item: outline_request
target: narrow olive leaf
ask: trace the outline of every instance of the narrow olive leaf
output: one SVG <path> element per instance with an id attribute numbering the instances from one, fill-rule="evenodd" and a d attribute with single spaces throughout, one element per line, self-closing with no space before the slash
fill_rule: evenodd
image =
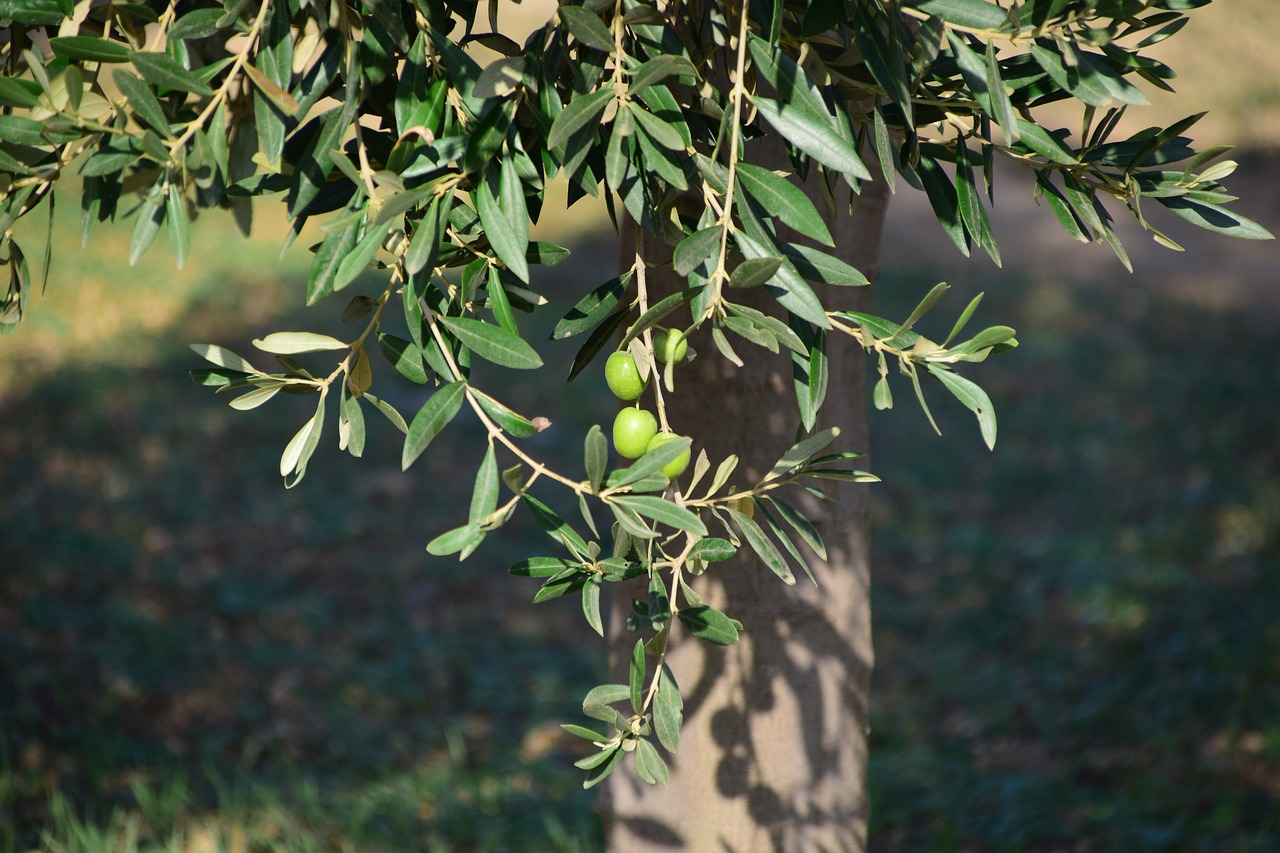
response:
<path id="1" fill-rule="evenodd" d="M 339 269 L 345 260 L 355 249 L 358 237 L 358 222 L 353 222 L 345 228 L 329 232 L 320 243 L 309 271 L 306 304 L 311 305 L 333 292 Z"/>
<path id="2" fill-rule="evenodd" d="M 822 328 L 830 328 L 830 322 L 826 315 L 824 306 L 812 289 L 804 280 L 790 263 L 781 263 L 778 268 L 774 278 L 766 284 L 778 302 L 794 314 Z M 736 236 L 737 243 L 744 256 L 750 258 L 775 258 L 776 254 L 740 231 Z"/>
<path id="3" fill-rule="evenodd" d="M 941 346 L 946 347 L 950 341 L 954 339 L 964 328 L 983 299 L 984 293 L 979 293 L 972 299 L 957 319 L 946 339 L 942 342 Z"/>
<path id="4" fill-rule="evenodd" d="M 644 641 L 638 639 L 633 648 L 628 667 L 628 678 L 629 696 L 633 712 L 637 714 L 642 712 L 644 701 L 645 675 L 646 671 Z"/>
<path id="5" fill-rule="evenodd" d="M 739 367 L 743 367 L 744 363 L 734 350 L 720 326 L 714 326 L 712 329 L 712 339 L 714 344 L 719 352 L 725 359 Z"/>
<path id="6" fill-rule="evenodd" d="M 806 112 L 815 120 L 831 125 L 833 120 L 817 87 L 793 57 L 785 51 L 772 49 L 765 41 L 750 33 L 748 43 L 756 73 L 762 77 L 782 96 L 782 100 Z"/>
<path id="7" fill-rule="evenodd" d="M 339 291 L 345 288 L 367 269 L 386 237 L 387 226 L 373 224 L 355 246 L 353 250 L 340 260 L 332 282 L 332 290 Z"/>
<path id="8" fill-rule="evenodd" d="M 823 123 L 804 110 L 787 103 L 752 95 L 751 101 L 761 115 L 785 138 L 797 148 L 823 165 L 842 173 L 854 180 L 870 180 L 871 175 L 853 149 L 830 124 Z"/>
<path id="9" fill-rule="evenodd" d="M 795 578 L 782 555 L 751 517 L 737 510 L 726 509 L 730 516 L 743 537 L 768 568 L 772 571 L 787 585 L 795 585 Z"/>
<path id="10" fill-rule="evenodd" d="M 742 626 L 740 622 L 705 604 L 683 608 L 678 611 L 678 617 L 684 627 L 694 635 L 705 641 L 718 645 L 727 646 L 737 644 L 739 637 L 739 631 Z"/>
<path id="11" fill-rule="evenodd" d="M 411 341 L 386 333 L 378 333 L 379 347 L 386 358 L 402 376 L 418 384 L 426 384 L 430 377 L 424 366 L 421 350 Z"/>
<path id="12" fill-rule="evenodd" d="M 1007 32 L 1010 28 L 1007 11 L 999 6 L 984 0 L 906 0 L 904 5 L 915 8 L 953 24 L 974 29 L 1001 32 Z"/>
<path id="13" fill-rule="evenodd" d="M 165 204 L 154 192 L 143 202 L 132 235 L 128 259 L 129 265 L 134 266 L 151 245 L 158 233 L 165 219 Z"/>
<path id="14" fill-rule="evenodd" d="M 257 372 L 249 362 L 240 356 L 218 345 L 199 343 L 194 343 L 189 346 L 196 354 L 213 364 L 233 370 L 251 374 Z"/>
<path id="15" fill-rule="evenodd" d="M 991 106 L 989 114 L 1004 133 L 1009 143 L 1014 143 L 1020 140 L 1021 129 L 1009 95 L 999 70 L 995 41 L 987 41 L 984 59 L 986 80 Z"/>
<path id="16" fill-rule="evenodd" d="M 1037 184 L 1059 223 L 1068 234 L 1075 240 L 1081 242 L 1091 242 L 1091 235 L 1075 208 L 1066 197 L 1052 182 L 1046 170 L 1038 170 L 1036 174 Z"/>
<path id="17" fill-rule="evenodd" d="M 670 752 L 674 753 L 678 751 L 683 717 L 683 702 L 678 685 L 669 667 L 663 662 L 658 689 L 653 704 L 653 716 L 654 728 L 660 743 Z"/>
<path id="18" fill-rule="evenodd" d="M 585 619 L 590 627 L 600 636 L 604 637 L 604 630 L 600 605 L 601 582 L 599 575 L 593 575 L 582 587 L 582 611 Z"/>
<path id="19" fill-rule="evenodd" d="M 126 45 L 97 36 L 65 36 L 49 38 L 47 42 L 57 56 L 73 60 L 110 63 L 129 62 L 131 52 Z"/>
<path id="20" fill-rule="evenodd" d="M 678 76 L 697 77 L 696 69 L 685 57 L 674 55 L 659 55 L 639 66 L 631 75 L 628 85 L 629 92 L 633 95 L 637 95 L 647 87 L 670 76 Z"/>
<path id="21" fill-rule="evenodd" d="M 280 461 L 279 470 L 282 477 L 287 477 L 296 470 L 298 475 L 291 485 L 295 485 L 301 479 L 310 456 L 317 444 L 323 427 L 323 418 L 325 395 L 322 394 L 315 415 L 305 423 L 291 439 L 285 448 Z"/>
<path id="22" fill-rule="evenodd" d="M 496 400 L 474 389 L 470 389 L 470 393 L 489 417 L 505 432 L 515 438 L 522 439 L 530 437 L 539 431 L 539 426 Z"/>
<path id="23" fill-rule="evenodd" d="M 857 5 L 853 29 L 857 46 L 871 75 L 885 93 L 904 114 L 907 127 L 914 126 L 912 94 L 908 69 L 903 60 L 904 51 L 897 38 L 898 15 L 889 16 L 887 36 L 881 32 L 878 20 L 865 6 Z"/>
<path id="24" fill-rule="evenodd" d="M 1020 142 L 1032 151 L 1054 163 L 1065 165 L 1078 165 L 1078 160 L 1075 154 L 1046 129 L 1035 123 L 1020 119 L 1018 123 Z"/>
<path id="25" fill-rule="evenodd" d="M 457 414 L 463 402 L 466 382 L 458 381 L 443 386 L 435 391 L 419 411 L 409 426 L 402 454 L 402 470 L 406 470 L 426 449 L 430 443 Z"/>
<path id="26" fill-rule="evenodd" d="M 189 223 L 185 201 L 177 184 L 171 183 L 167 195 L 167 217 L 171 245 L 175 258 L 175 262 L 178 269 L 182 269 L 188 256 L 190 240 L 189 235 Z"/>
<path id="27" fill-rule="evenodd" d="M 588 366 L 598 353 L 608 345 L 612 343 L 614 335 L 623 325 L 629 313 L 629 309 L 625 308 L 617 311 L 601 322 L 583 344 L 576 354 L 566 381 L 571 381 Z"/>
<path id="28" fill-rule="evenodd" d="M 488 305 L 495 319 L 500 327 L 513 334 L 519 336 L 519 331 L 506 289 L 501 280 L 501 274 L 496 266 L 489 266 L 487 273 L 487 280 L 486 289 L 488 293 Z"/>
<path id="29" fill-rule="evenodd" d="M 332 336 L 308 332 L 275 332 L 261 339 L 253 339 L 253 346 L 268 353 L 283 355 L 291 355 L 304 353 L 348 349 L 348 344 Z"/>
<path id="30" fill-rule="evenodd" d="M 532 599 L 532 603 L 537 604 L 557 598 L 582 588 L 590 576 L 584 571 L 573 570 L 562 575 L 551 578 L 542 585 Z"/>
<path id="31" fill-rule="evenodd" d="M 343 404 L 343 413 L 348 426 L 348 437 L 347 448 L 352 456 L 358 458 L 362 456 L 366 438 L 366 430 L 364 416 L 358 397 L 349 397 Z"/>
<path id="32" fill-rule="evenodd" d="M 513 226 L 514 218 L 504 211 L 487 181 L 481 181 L 471 194 L 485 235 L 498 258 L 523 281 L 528 282 L 528 264 L 525 255 L 527 247 L 527 214 L 524 218 L 523 242 L 517 228 Z M 515 193 L 519 198 L 523 203 L 523 195 Z"/>
<path id="33" fill-rule="evenodd" d="M 439 319 L 459 341 L 483 358 L 496 364 L 517 369 L 534 369 L 542 366 L 542 359 L 534 349 L 523 339 L 502 328 L 475 319 L 444 316 Z"/>
<path id="34" fill-rule="evenodd" d="M 819 533 L 809 520 L 797 509 L 775 495 L 771 495 L 768 499 L 777 510 L 782 519 L 788 523 L 821 560 L 828 560 L 827 551 Z"/>
<path id="35" fill-rule="evenodd" d="M 681 152 L 685 151 L 685 143 L 683 138 L 674 126 L 661 119 L 644 109 L 633 104 L 631 111 L 642 129 L 656 144 L 670 151 Z"/>
<path id="36" fill-rule="evenodd" d="M 739 163 L 736 173 L 744 189 L 770 214 L 777 217 L 785 224 L 796 231 L 829 246 L 833 246 L 834 242 L 825 222 L 808 195 L 790 180 L 764 168 L 747 163 Z"/>
<path id="37" fill-rule="evenodd" d="M 983 438 L 989 449 L 994 449 L 997 429 L 994 407 L 985 391 L 969 379 L 959 376 L 942 365 L 930 362 L 927 369 L 959 400 L 977 416 Z"/>
<path id="38" fill-rule="evenodd" d="M 655 325 L 686 302 L 695 294 L 696 290 L 692 288 L 688 288 L 681 291 L 671 294 L 654 304 L 631 325 L 618 346 L 619 350 L 626 347 L 631 341 L 648 329 Z"/>
<path id="39" fill-rule="evenodd" d="M 787 535 L 785 531 L 769 510 L 767 505 L 758 498 L 753 498 L 756 511 L 754 518 L 759 518 L 768 531 L 783 547 L 793 560 L 804 572 L 813 584 L 817 586 L 816 578 L 804 557 Z"/>
<path id="40" fill-rule="evenodd" d="M 774 278 L 783 260 L 777 257 L 747 258 L 731 273 L 728 284 L 731 288 L 750 288 L 762 285 Z"/>
<path id="41" fill-rule="evenodd" d="M 476 524 L 470 523 L 448 531 L 431 540 L 426 547 L 427 552 L 435 556 L 446 556 L 463 551 L 483 539 L 484 535 Z"/>
<path id="42" fill-rule="evenodd" d="M 567 558 L 557 557 L 529 557 L 521 560 L 511 566 L 507 571 L 512 574 L 523 577 L 545 578 L 552 577 L 568 570 L 580 568 L 581 563 Z"/>
<path id="43" fill-rule="evenodd" d="M 825 449 L 840 435 L 839 427 L 833 427 L 821 431 L 801 440 L 788 449 L 763 479 L 767 481 L 787 472 L 807 461 Z"/>
<path id="44" fill-rule="evenodd" d="M 621 495 L 612 500 L 641 515 L 685 532 L 700 536 L 708 535 L 705 525 L 697 515 L 686 508 L 659 497 L 647 495 Z"/>
<path id="45" fill-rule="evenodd" d="M 629 699 L 630 693 L 629 685 L 623 684 L 606 684 L 592 688 L 584 697 L 582 706 L 584 715 L 589 717 L 607 722 L 614 722 L 618 717 L 617 712 L 609 706 Z"/>
<path id="46" fill-rule="evenodd" d="M 719 248 L 722 229 L 718 226 L 713 226 L 698 231 L 684 238 L 676 247 L 673 258 L 674 268 L 679 275 L 688 276 L 691 272 L 714 254 Z"/>
<path id="47" fill-rule="evenodd" d="M 737 549 L 732 543 L 725 539 L 716 537 L 705 537 L 697 542 L 690 553 L 690 557 L 707 562 L 718 562 L 728 560 L 736 554 Z"/>
<path id="48" fill-rule="evenodd" d="M 287 117 L 294 116 L 298 111 L 300 107 L 297 101 L 286 91 L 274 82 L 262 71 L 250 64 L 244 64 L 243 69 L 249 78 L 261 92 L 280 110 L 281 114 Z"/>
<path id="49" fill-rule="evenodd" d="M 587 780 L 583 782 L 583 789 L 590 789 L 605 779 L 621 761 L 625 751 L 619 746 L 607 752 L 607 760 L 597 766 Z"/>
<path id="50" fill-rule="evenodd" d="M 669 787 L 669 770 L 657 750 L 648 739 L 641 739 L 636 743 L 635 756 L 635 763 L 636 771 L 640 778 L 650 784 L 662 784 L 664 788 Z"/>
<path id="51" fill-rule="evenodd" d="M 559 149 L 575 134 L 595 121 L 604 110 L 609 101 L 616 95 L 613 87 L 607 86 L 594 92 L 574 98 L 555 119 L 548 135 L 546 144 L 549 149 Z"/>
<path id="52" fill-rule="evenodd" d="M 404 257 L 404 265 L 408 274 L 415 275 L 425 269 L 432 270 L 439 253 L 440 244 L 443 231 L 442 226 L 443 212 L 449 205 L 439 197 L 432 199 L 425 214 L 415 230 L 409 246 Z"/>
<path id="53" fill-rule="evenodd" d="M 214 92 L 204 81 L 166 54 L 147 52 L 132 52 L 129 59 L 146 80 L 156 86 L 183 91 L 202 96 L 211 96 Z"/>
<path id="54" fill-rule="evenodd" d="M 407 435 L 409 427 L 405 420 L 395 408 L 388 402 L 366 392 L 362 398 L 369 401 L 402 433 Z"/>
<path id="55" fill-rule="evenodd" d="M 588 480 L 593 490 L 598 490 L 603 479 L 608 461 L 608 441 L 605 437 L 599 425 L 593 425 L 586 435 L 584 445 L 584 465 Z"/>
<path id="56" fill-rule="evenodd" d="M 619 747 L 612 747 L 603 749 L 574 762 L 574 766 L 586 770 L 591 770 L 620 755 L 623 750 Z M 592 740 L 607 742 L 609 737 L 601 735 Z M 561 725 L 569 731 L 569 726 Z"/>
<path id="57" fill-rule="evenodd" d="M 924 297 L 900 327 L 894 339 L 899 340 L 898 336 L 910 329 L 920 319 L 936 306 L 949 291 L 951 286 L 944 282 L 939 282 Z"/>
<path id="58" fill-rule="evenodd" d="M 656 473 L 690 449 L 691 440 L 687 437 L 679 437 L 663 443 L 648 451 L 627 468 L 617 470 L 610 475 L 608 482 L 609 487 L 619 487 L 634 484 Z"/>
<path id="59" fill-rule="evenodd" d="M 263 404 L 272 398 L 283 388 L 283 384 L 276 384 L 256 388 L 230 401 L 229 407 L 243 411 L 250 410 Z"/>
<path id="60" fill-rule="evenodd" d="M 546 504 L 527 493 L 522 493 L 521 499 L 532 514 L 536 523 L 554 540 L 560 543 L 576 556 L 584 560 L 588 559 L 588 548 L 586 543 L 576 531 Z"/>
<path id="61" fill-rule="evenodd" d="M 615 309 L 627 290 L 633 273 L 629 272 L 611 279 L 594 289 L 575 304 L 556 325 L 550 338 L 557 340 L 575 335 L 592 328 Z"/>
<path id="62" fill-rule="evenodd" d="M 500 481 L 494 444 L 489 443 L 481 464 L 477 471 L 469 512 L 469 521 L 473 524 L 481 524 L 496 510 L 500 487 Z"/>
<path id="63" fill-rule="evenodd" d="M 967 257 L 970 253 L 969 242 L 958 207 L 955 187 L 937 160 L 922 154 L 917 165 L 917 171 L 939 224 L 956 247 Z"/>
<path id="64" fill-rule="evenodd" d="M 646 525 L 639 515 L 633 510 L 619 503 L 610 501 L 608 505 L 621 529 L 631 536 L 640 539 L 651 539 L 656 537 L 657 533 Z"/>
<path id="65" fill-rule="evenodd" d="M 1275 238 L 1267 229 L 1250 219 L 1213 203 L 1199 201 L 1185 198 L 1157 198 L 1159 202 L 1178 216 L 1199 227 L 1226 236 L 1255 240 L 1269 240 Z"/>
<path id="66" fill-rule="evenodd" d="M 559 14 L 566 24 L 570 33 L 579 41 L 588 46 L 607 53 L 613 51 L 614 45 L 612 33 L 596 13 L 584 7 L 564 5 L 559 8 Z"/>

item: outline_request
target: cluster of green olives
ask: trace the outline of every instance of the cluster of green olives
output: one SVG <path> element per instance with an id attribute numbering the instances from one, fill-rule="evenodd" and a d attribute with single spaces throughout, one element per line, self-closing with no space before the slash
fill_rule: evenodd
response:
<path id="1" fill-rule="evenodd" d="M 613 441 L 616 452 L 622 457 L 635 459 L 667 442 L 680 437 L 669 431 L 659 431 L 655 415 L 637 405 L 619 410 L 613 425 Z M 613 394 L 621 400 L 636 401 L 648 386 L 632 354 L 626 351 L 616 351 L 608 357 L 605 368 L 606 381 Z M 654 356 L 661 363 L 678 363 L 687 355 L 688 345 L 681 332 L 674 330 L 660 330 L 654 334 Z M 672 481 L 686 470 L 690 461 L 690 452 L 686 451 L 660 470 Z"/>

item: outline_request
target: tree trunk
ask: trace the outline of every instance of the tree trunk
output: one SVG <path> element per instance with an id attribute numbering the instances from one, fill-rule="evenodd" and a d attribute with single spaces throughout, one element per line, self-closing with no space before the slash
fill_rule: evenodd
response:
<path id="1" fill-rule="evenodd" d="M 867 486 L 824 480 L 831 502 L 804 505 L 828 546 L 828 563 L 809 556 L 817 587 L 802 576 L 788 588 L 745 547 L 732 564 L 718 564 L 693 584 L 707 602 L 745 623 L 740 643 L 723 649 L 676 632 L 668 658 L 685 700 L 681 748 L 671 759 L 671 788 L 646 785 L 626 768 L 607 778 L 601 801 L 609 849 L 615 853 L 677 849 L 693 851 L 864 851 L 869 807 L 865 783 L 868 692 L 873 660 L 870 632 Z M 734 346 L 746 365 L 737 369 L 718 355 L 707 333 L 692 338 L 702 356 L 677 371 L 676 394 L 666 397 L 672 429 L 694 436 L 694 454 L 701 445 L 715 450 L 712 466 L 731 451 L 743 458 L 734 482 L 755 482 L 794 440 L 799 417 L 793 398 L 790 360 L 750 345 Z M 845 335 L 829 337 L 830 385 L 821 423 L 842 427 L 837 449 L 867 451 L 864 353 Z M 884 182 L 865 185 L 852 211 L 829 221 L 837 254 L 873 278 L 877 269 L 880 234 L 888 199 Z M 616 680 L 624 682 L 633 636 L 624 629 L 632 592 L 644 599 L 644 592 L 622 588 L 611 603 L 611 659 Z M 822 295 L 841 308 L 865 308 L 870 288 L 841 288 Z M 750 304 L 777 314 L 761 300 Z"/>

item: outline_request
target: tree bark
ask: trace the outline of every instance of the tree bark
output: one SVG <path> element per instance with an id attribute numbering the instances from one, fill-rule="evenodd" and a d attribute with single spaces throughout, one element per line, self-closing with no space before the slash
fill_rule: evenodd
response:
<path id="1" fill-rule="evenodd" d="M 868 800 L 865 784 L 868 693 L 873 660 L 870 630 L 867 486 L 823 480 L 831 501 L 804 505 L 828 547 L 827 563 L 807 555 L 818 585 L 801 576 L 794 587 L 787 587 L 744 547 L 733 563 L 716 565 L 693 584 L 707 602 L 745 623 L 738 645 L 718 648 L 677 632 L 667 656 L 685 700 L 681 747 L 671 759 L 671 788 L 646 785 L 625 767 L 607 778 L 601 799 L 609 850 L 619 853 L 672 849 L 742 853 L 753 851 L 859 851 L 866 848 Z M 737 368 L 720 357 L 706 333 L 691 342 L 703 355 L 677 371 L 676 394 L 666 396 L 671 426 L 714 452 L 713 465 L 730 452 L 743 458 L 734 482 L 755 482 L 794 441 L 799 418 L 793 398 L 790 359 L 750 345 L 735 346 L 746 366 Z M 841 427 L 838 450 L 868 450 L 864 356 L 846 335 L 829 337 L 830 382 L 821 425 Z M 848 214 L 829 219 L 837 255 L 874 278 L 888 193 L 884 182 L 867 183 Z M 624 681 L 634 636 L 624 629 L 630 598 L 644 593 L 623 587 L 611 603 L 611 664 L 617 681 Z M 839 308 L 865 308 L 870 288 L 834 288 L 822 295 Z M 777 314 L 766 297 L 752 306 Z"/>

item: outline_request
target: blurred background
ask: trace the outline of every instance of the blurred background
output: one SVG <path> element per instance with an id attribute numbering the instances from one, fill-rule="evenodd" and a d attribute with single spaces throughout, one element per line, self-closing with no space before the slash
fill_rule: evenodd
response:
<path id="1" fill-rule="evenodd" d="M 462 518 L 483 445 L 456 428 L 403 476 L 398 432 L 372 417 L 365 460 L 340 455 L 330 430 L 302 485 L 286 492 L 276 473 L 279 451 L 310 413 L 306 401 L 274 399 L 264 410 L 241 414 L 187 379 L 196 340 L 251 354 L 250 338 L 283 328 L 342 332 L 337 302 L 303 311 L 307 240 L 277 261 L 283 231 L 264 205 L 254 240 L 241 240 L 228 217 L 203 216 L 185 272 L 175 273 L 161 241 L 137 268 L 126 267 L 130 222 L 100 232 L 80 251 L 77 204 L 68 196 L 57 208 L 54 273 L 17 335 L 0 340 L 0 851 L 598 850 L 601 834 L 559 722 L 573 720 L 581 694 L 603 676 L 603 653 L 571 601 L 528 606 L 535 587 L 504 572 L 512 561 L 545 548 L 541 535 L 518 523 L 463 563 L 428 557 L 424 543 Z M 1105 247 L 1072 244 L 1017 175 L 998 184 L 996 223 L 1005 269 L 957 255 L 919 199 L 900 193 L 891 214 L 874 310 L 900 318 L 939 280 L 955 289 L 922 330 L 942 335 L 973 294 L 987 293 L 974 323 L 1015 325 L 1023 346 L 976 369 L 1001 418 L 997 451 L 986 452 L 970 414 L 933 394 L 943 438 L 936 438 L 903 387 L 894 411 L 873 413 L 875 631 L 878 657 L 872 711 L 873 850 L 1274 850 L 1280 848 L 1280 352 L 1277 244 L 1227 241 L 1163 216 L 1157 223 L 1189 249 L 1175 254 L 1133 227 L 1122 232 L 1136 271 L 1129 275 Z M 1180 72 L 1178 101 L 1163 97 L 1132 120 L 1134 129 L 1211 109 L 1194 134 L 1202 144 L 1236 142 L 1238 211 L 1280 231 L 1280 67 L 1280 7 L 1269 0 L 1232 0 L 1202 9 L 1160 55 Z M 574 248 L 570 261 L 540 273 L 540 289 L 565 308 L 617 264 L 606 215 L 582 204 L 545 219 L 539 235 Z M 613 402 L 591 370 L 573 385 L 510 386 L 510 401 L 530 416 L 555 412 L 570 437 L 611 416 Z M 374 364 L 389 399 L 412 414 L 424 393 Z M 575 467 L 580 445 L 560 447 L 553 429 L 533 439 L 537 453 Z M 577 342 L 556 347 L 549 372 L 564 376 Z"/>

